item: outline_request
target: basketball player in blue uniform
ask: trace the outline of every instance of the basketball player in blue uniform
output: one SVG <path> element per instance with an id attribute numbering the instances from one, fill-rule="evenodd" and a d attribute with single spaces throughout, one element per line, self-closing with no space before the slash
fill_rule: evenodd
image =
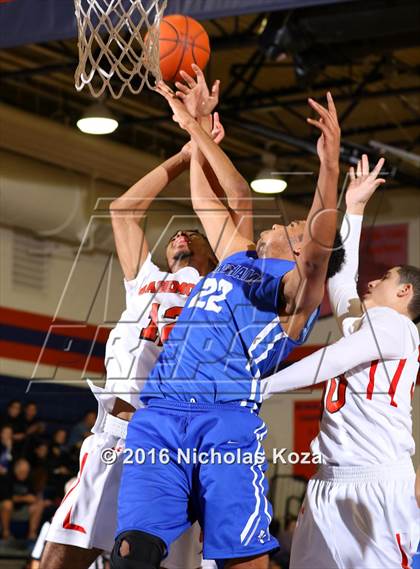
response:
<path id="1" fill-rule="evenodd" d="M 294 221 L 287 226 L 277 225 L 262 233 L 256 245 L 241 235 L 224 204 L 215 195 L 207 179 L 204 164 L 207 159 L 229 200 L 229 187 L 240 175 L 223 151 L 217 147 L 181 101 L 163 84 L 159 89 L 171 106 L 175 120 L 191 135 L 193 149 L 190 168 L 192 202 L 220 263 L 192 292 L 140 396 L 147 408 L 137 411 L 128 428 L 127 448 L 131 450 L 124 467 L 119 499 L 118 528 L 111 563 L 113 569 L 157 569 L 169 546 L 197 518 L 203 530 L 204 557 L 216 559 L 220 568 L 265 569 L 269 566 L 267 552 L 278 545 L 270 534 L 271 508 L 266 497 L 267 486 L 264 475 L 266 464 L 262 445 L 268 429 L 257 414 L 261 403 L 260 379 L 273 372 L 292 349 L 305 341 L 317 317 L 336 231 L 336 211 L 340 133 L 336 112 L 331 95 L 327 95 L 328 109 L 309 99 L 309 104 L 320 116 L 308 121 L 322 132 L 317 146 L 321 164 L 317 189 L 307 221 Z"/>

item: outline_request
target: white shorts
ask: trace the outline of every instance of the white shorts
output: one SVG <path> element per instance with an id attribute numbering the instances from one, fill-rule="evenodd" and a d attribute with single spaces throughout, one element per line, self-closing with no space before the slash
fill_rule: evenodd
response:
<path id="1" fill-rule="evenodd" d="M 343 467 L 321 466 L 318 472 L 309 482 L 305 499 L 297 523 L 292 545 L 290 569 L 398 569 L 410 567 L 411 557 L 418 546 L 420 522 L 420 511 L 417 506 L 414 493 L 415 475 L 412 463 L 408 461 L 404 463 L 374 467 Z"/>
<path id="2" fill-rule="evenodd" d="M 80 451 L 80 462 L 77 480 L 67 493 L 54 516 L 47 537 L 47 541 L 68 545 L 72 545 L 86 549 L 97 548 L 109 553 L 114 545 L 117 521 L 118 494 L 123 465 L 127 422 L 108 415 L 104 427 L 106 432 L 93 434 L 84 441 Z M 200 542 L 200 526 L 195 524 L 172 544 L 168 557 L 162 563 L 162 567 L 169 569 L 196 569 L 200 567 L 202 546 Z M 106 464 L 105 459 L 109 456 L 116 460 L 111 464 Z M 105 449 L 113 449 L 113 451 L 106 453 Z"/>

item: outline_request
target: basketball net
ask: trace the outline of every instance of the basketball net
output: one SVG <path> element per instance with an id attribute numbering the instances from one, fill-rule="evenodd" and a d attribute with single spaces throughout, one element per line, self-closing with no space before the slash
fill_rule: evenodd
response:
<path id="1" fill-rule="evenodd" d="M 79 92 L 87 85 L 93 97 L 100 97 L 107 88 L 113 98 L 119 99 L 127 87 L 133 94 L 137 94 L 146 86 L 152 89 L 161 78 L 159 60 L 159 27 L 168 0 L 74 0 L 78 31 L 79 63 L 75 73 L 75 87 Z"/>

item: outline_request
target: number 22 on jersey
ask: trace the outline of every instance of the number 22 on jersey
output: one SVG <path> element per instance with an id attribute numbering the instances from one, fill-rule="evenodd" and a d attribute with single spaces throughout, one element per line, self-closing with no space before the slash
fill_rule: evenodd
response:
<path id="1" fill-rule="evenodd" d="M 232 284 L 224 279 L 218 280 L 214 278 L 209 278 L 205 280 L 199 293 L 194 297 L 188 307 L 194 307 L 217 313 L 221 312 L 222 306 L 219 304 L 224 301 L 229 293 L 233 288 Z"/>

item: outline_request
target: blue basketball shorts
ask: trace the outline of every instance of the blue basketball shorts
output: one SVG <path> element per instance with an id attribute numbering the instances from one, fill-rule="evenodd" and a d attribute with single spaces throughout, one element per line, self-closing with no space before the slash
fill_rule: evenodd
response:
<path id="1" fill-rule="evenodd" d="M 117 536 L 126 531 L 137 530 L 149 533 L 162 539 L 168 547 L 197 519 L 203 530 L 203 558 L 222 560 L 263 554 L 277 547 L 279 542 L 268 533 L 273 511 L 266 497 L 267 485 L 264 474 L 267 464 L 262 446 L 267 430 L 263 421 L 248 409 L 233 405 L 206 405 L 155 399 L 149 402 L 149 406 L 136 412 L 128 427 L 125 461 L 119 495 Z"/>

